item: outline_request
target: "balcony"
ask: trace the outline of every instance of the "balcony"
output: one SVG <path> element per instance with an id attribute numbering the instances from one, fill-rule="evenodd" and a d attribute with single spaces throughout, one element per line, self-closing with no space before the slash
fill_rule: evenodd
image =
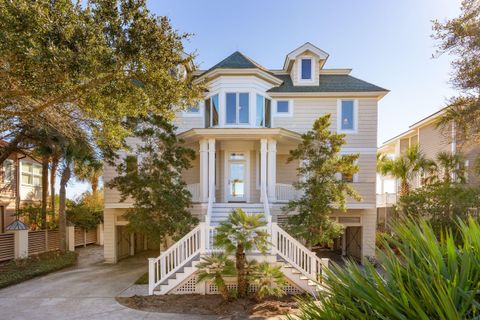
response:
<path id="1" fill-rule="evenodd" d="M 379 207 L 390 207 L 398 202 L 397 201 L 398 198 L 396 193 L 384 193 L 382 194 L 377 194 L 376 197 L 376 206 Z"/>

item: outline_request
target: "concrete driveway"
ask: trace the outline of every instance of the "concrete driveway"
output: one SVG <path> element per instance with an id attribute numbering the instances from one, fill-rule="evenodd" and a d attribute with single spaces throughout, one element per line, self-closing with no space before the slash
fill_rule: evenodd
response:
<path id="1" fill-rule="evenodd" d="M 127 308 L 116 302 L 115 297 L 121 295 L 143 273 L 147 270 L 146 255 L 133 257 L 122 261 L 115 265 L 103 264 L 103 247 L 94 246 L 79 249 L 79 262 L 78 266 L 70 268 L 37 278 L 0 290 L 0 319 L 40 319 L 44 320 L 57 319 L 86 319 L 90 320 L 97 319 L 163 319 L 167 320 L 184 319 L 214 319 L 218 317 L 211 316 L 166 314 L 139 311 Z"/>

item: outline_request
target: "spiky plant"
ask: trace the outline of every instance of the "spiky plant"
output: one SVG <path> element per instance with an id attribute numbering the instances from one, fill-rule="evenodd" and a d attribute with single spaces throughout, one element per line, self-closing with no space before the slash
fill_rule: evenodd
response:
<path id="1" fill-rule="evenodd" d="M 225 282 L 224 277 L 236 275 L 234 263 L 227 255 L 223 254 L 213 254 L 208 256 L 203 257 L 201 262 L 197 266 L 198 270 L 197 277 L 197 284 L 206 281 L 210 281 L 214 283 L 217 287 L 220 294 L 225 301 L 229 300 L 229 293 L 226 286 Z"/>
<path id="2" fill-rule="evenodd" d="M 467 223 L 459 222 L 460 238 L 456 244 L 451 231 L 444 232 L 440 237 L 436 237 L 433 229 L 427 222 L 406 221 L 394 227 L 395 238 L 384 239 L 383 250 L 379 252 L 380 269 L 367 262 L 363 270 L 354 263 L 347 263 L 346 267 L 327 270 L 328 277 L 325 282 L 328 291 L 319 296 L 319 301 L 309 300 L 302 301 L 300 305 L 300 319 L 416 319 L 422 320 L 435 319 L 443 320 L 480 319 L 480 225 L 477 220 L 471 219 Z"/>
<path id="3" fill-rule="evenodd" d="M 247 296 L 248 290 L 248 281 L 246 265 L 246 253 L 255 248 L 262 253 L 266 253 L 269 246 L 268 238 L 270 234 L 261 228 L 266 227 L 267 222 L 262 220 L 263 214 L 248 214 L 241 209 L 237 208 L 230 213 L 226 221 L 221 222 L 217 229 L 217 233 L 214 239 L 214 246 L 225 248 L 226 253 L 235 253 L 238 285 L 238 296 L 243 298 Z"/>
<path id="4" fill-rule="evenodd" d="M 282 271 L 280 266 L 276 266 L 267 262 L 263 262 L 256 265 L 253 272 L 250 277 L 250 282 L 257 286 L 255 298 L 259 301 L 268 296 L 272 296 L 279 297 L 285 295 L 284 287 L 287 283 L 286 279 Z"/>

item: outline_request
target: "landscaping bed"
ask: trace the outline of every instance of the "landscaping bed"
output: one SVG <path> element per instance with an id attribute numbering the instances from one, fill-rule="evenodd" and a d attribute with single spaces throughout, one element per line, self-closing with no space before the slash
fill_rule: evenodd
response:
<path id="1" fill-rule="evenodd" d="M 296 296 L 288 295 L 281 298 L 268 298 L 260 302 L 248 299 L 241 299 L 231 302 L 225 302 L 220 295 L 207 295 L 190 294 L 186 295 L 139 296 L 127 297 L 118 297 L 117 301 L 127 307 L 144 311 L 168 313 L 190 314 L 231 316 L 235 319 L 262 319 L 289 314 L 295 314 L 297 310 Z"/>
<path id="2" fill-rule="evenodd" d="M 75 265 L 77 262 L 77 253 L 73 252 L 68 252 L 63 254 L 58 251 L 50 251 L 31 257 L 25 259 L 15 260 L 0 264 L 0 288 L 2 288 L 39 276 L 71 266 Z"/>

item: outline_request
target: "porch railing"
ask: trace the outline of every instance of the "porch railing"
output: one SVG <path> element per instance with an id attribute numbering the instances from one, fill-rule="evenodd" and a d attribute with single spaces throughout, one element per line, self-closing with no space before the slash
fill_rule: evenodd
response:
<path id="1" fill-rule="evenodd" d="M 390 206 L 396 204 L 397 200 L 397 194 L 395 193 L 385 193 L 381 194 L 377 194 L 376 197 L 376 202 L 377 206 Z"/>
<path id="2" fill-rule="evenodd" d="M 289 184 L 276 183 L 276 189 L 275 187 L 276 195 L 276 201 L 279 202 L 289 202 L 287 201 L 298 199 L 301 195 L 301 191 L 295 189 L 293 185 Z"/>
<path id="3" fill-rule="evenodd" d="M 192 196 L 192 202 L 200 202 L 200 183 L 197 183 L 193 184 L 188 184 L 186 188 L 191 194 Z"/>

